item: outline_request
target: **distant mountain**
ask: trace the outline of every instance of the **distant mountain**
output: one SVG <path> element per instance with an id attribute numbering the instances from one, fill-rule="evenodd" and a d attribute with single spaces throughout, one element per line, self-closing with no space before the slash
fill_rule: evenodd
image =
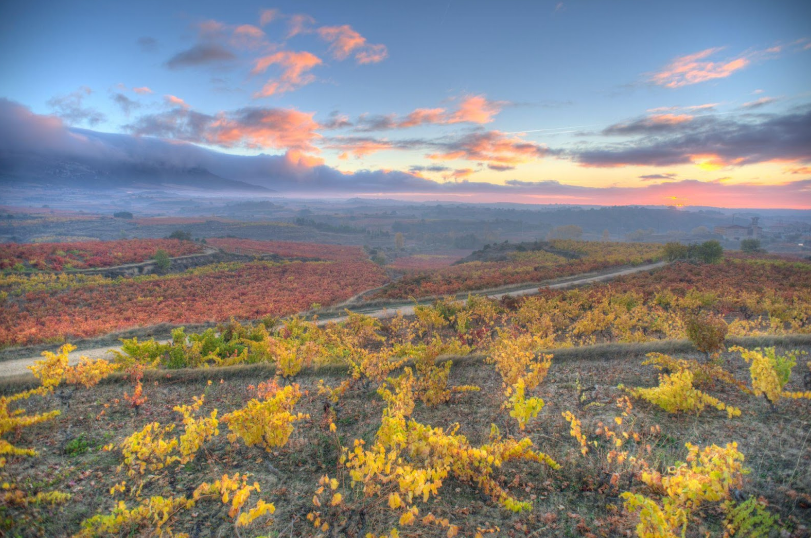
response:
<path id="1" fill-rule="evenodd" d="M 214 191 L 272 193 L 271 189 L 241 181 L 225 179 L 200 166 L 184 167 L 160 163 L 156 164 L 125 160 L 106 160 L 86 157 L 15 152 L 0 152 L 0 185 L 19 187 L 30 185 L 91 190 L 105 190 L 127 188 L 150 189 L 154 188 L 187 189 Z"/>

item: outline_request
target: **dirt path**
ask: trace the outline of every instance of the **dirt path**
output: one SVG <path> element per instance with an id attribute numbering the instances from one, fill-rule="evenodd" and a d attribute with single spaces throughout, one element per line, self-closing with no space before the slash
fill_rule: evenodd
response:
<path id="1" fill-rule="evenodd" d="M 562 289 L 609 280 L 622 276 L 655 269 L 665 266 L 667 262 L 658 262 L 624 269 L 617 271 L 580 278 L 576 278 L 543 286 L 539 286 L 549 289 Z M 24 375 L 28 373 L 28 367 L 41 358 L 40 355 L 29 357 L 4 361 L 0 362 L 0 378 Z M 356 308 L 352 311 L 380 319 L 395 316 L 399 313 L 410 315 L 414 313 L 414 304 L 400 306 L 384 307 L 377 307 L 373 309 Z M 111 359 L 113 356 L 110 350 L 121 350 L 120 346 L 104 346 L 106 347 L 88 348 L 79 351 L 75 351 L 69 355 L 69 364 L 76 364 L 81 357 Z M 490 298 L 499 299 L 507 295 L 514 296 L 524 296 L 538 293 L 539 285 L 533 286 L 506 291 L 483 294 Z M 318 321 L 319 326 L 330 322 L 339 322 L 345 320 L 347 316 L 341 316 Z"/>

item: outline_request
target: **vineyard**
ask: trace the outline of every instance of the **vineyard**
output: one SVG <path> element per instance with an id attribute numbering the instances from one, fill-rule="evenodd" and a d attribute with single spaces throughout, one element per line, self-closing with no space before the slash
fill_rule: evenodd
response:
<path id="1" fill-rule="evenodd" d="M 131 279 L 99 279 L 71 280 L 51 278 L 14 283 L 6 293 L 0 312 L 0 345 L 21 345 L 94 336 L 128 328 L 165 323 L 181 324 L 225 321 L 233 317 L 240 319 L 256 319 L 266 316 L 283 316 L 309 309 L 315 304 L 327 305 L 344 300 L 372 286 L 382 284 L 386 279 L 384 272 L 369 261 L 333 262 L 301 262 L 277 263 L 257 261 L 248 263 L 215 264 L 172 275 L 138 277 Z M 28 291 L 25 287 L 38 285 L 40 289 Z"/>
<path id="2" fill-rule="evenodd" d="M 172 257 L 194 254 L 202 251 L 202 247 L 194 242 L 171 239 L 133 239 L 114 241 L 93 241 L 62 243 L 48 243 L 28 244 L 4 243 L 0 244 L 0 270 L 17 272 L 34 270 L 41 271 L 61 271 L 65 270 L 109 267 L 118 265 L 143 262 L 153 258 L 158 251 L 162 250 Z"/>
<path id="3" fill-rule="evenodd" d="M 638 265 L 660 259 L 662 254 L 661 245 L 651 244 L 605 243 L 570 241 L 552 241 L 548 250 L 532 250 L 511 252 L 507 259 L 499 261 L 471 261 L 448 266 L 441 264 L 419 267 L 418 263 L 404 261 L 394 264 L 395 268 L 408 263 L 404 268 L 410 269 L 403 278 L 387 286 L 374 296 L 378 298 L 401 299 L 416 297 L 439 296 L 516 284 L 542 281 L 579 274 L 603 270 L 610 267 L 626 265 Z"/>
<path id="4" fill-rule="evenodd" d="M 811 505 L 811 449 L 808 444 L 811 389 L 811 319 L 811 264 L 766 258 L 733 258 L 710 266 L 683 262 L 582 289 L 498 301 L 472 296 L 465 301 L 446 299 L 415 308 L 414 316 L 377 320 L 355 313 L 339 323 L 317 324 L 298 317 L 247 324 L 232 321 L 198 334 L 175 329 L 170 342 L 126 340 L 112 362 L 86 360 L 68 367 L 67 352 L 47 353 L 32 369 L 38 385 L 0 400 L 4 529 L 21 536 L 435 536 L 808 536 Z M 639 343 L 688 338 L 693 351 L 643 353 Z M 581 345 L 625 342 L 624 353 L 577 354 Z M 256 262 L 251 270 L 334 266 L 341 262 L 296 262 L 279 265 Z M 771 338 L 773 348 L 755 342 Z"/>
<path id="5" fill-rule="evenodd" d="M 361 247 L 309 243 L 278 241 L 261 241 L 231 238 L 213 238 L 206 241 L 211 245 L 231 253 L 256 255 L 273 254 L 288 258 L 304 258 L 345 262 L 350 261 L 360 261 L 368 258 Z"/>

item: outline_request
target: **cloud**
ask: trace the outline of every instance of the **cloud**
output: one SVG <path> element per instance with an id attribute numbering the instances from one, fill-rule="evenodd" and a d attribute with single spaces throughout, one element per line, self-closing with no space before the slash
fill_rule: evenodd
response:
<path id="1" fill-rule="evenodd" d="M 513 165 L 542 158 L 550 151 L 546 147 L 497 131 L 484 132 L 467 134 L 455 140 L 438 144 L 440 151 L 426 156 L 435 160 L 453 160 L 460 159 L 486 163 L 493 163 L 505 165 Z"/>
<path id="2" fill-rule="evenodd" d="M 321 59 L 309 52 L 280 51 L 276 53 L 257 59 L 254 67 L 250 73 L 257 74 L 265 72 L 270 65 L 280 65 L 282 69 L 279 79 L 270 79 L 259 92 L 255 93 L 253 97 L 265 97 L 294 90 L 315 81 L 315 76 L 308 72 L 323 63 Z"/>
<path id="3" fill-rule="evenodd" d="M 154 37 L 144 36 L 139 38 L 136 42 L 143 52 L 151 53 L 156 51 L 158 47 L 158 42 Z"/>
<path id="4" fill-rule="evenodd" d="M 674 173 L 660 173 L 658 174 L 651 174 L 639 176 L 642 181 L 661 180 L 667 180 L 675 178 L 678 175 Z"/>
<path id="5" fill-rule="evenodd" d="M 85 123 L 91 126 L 96 125 L 106 119 L 105 115 L 92 108 L 83 106 L 83 99 L 93 93 L 90 88 L 84 86 L 67 95 L 53 97 L 47 103 L 56 113 L 60 117 L 73 125 Z"/>
<path id="6" fill-rule="evenodd" d="M 144 86 L 142 87 L 136 87 L 132 88 L 132 91 L 136 93 L 136 94 L 143 95 L 155 93 L 148 87 Z"/>
<path id="7" fill-rule="evenodd" d="M 324 26 L 317 29 L 316 31 L 321 38 L 330 43 L 329 49 L 335 59 L 344 60 L 353 54 L 358 64 L 376 63 L 385 59 L 388 55 L 387 49 L 384 45 L 378 44 L 375 45 L 367 44 L 366 39 L 348 25 L 340 26 Z"/>
<path id="8" fill-rule="evenodd" d="M 804 166 L 800 167 L 789 167 L 784 170 L 787 172 L 793 174 L 798 174 L 811 176 L 811 166 Z"/>
<path id="9" fill-rule="evenodd" d="M 119 106 L 127 117 L 129 117 L 132 111 L 136 109 L 140 108 L 141 105 L 137 102 L 128 98 L 128 97 L 121 93 L 115 93 L 111 95 L 111 99 Z"/>
<path id="10" fill-rule="evenodd" d="M 742 104 L 740 108 L 747 109 L 753 109 L 760 108 L 767 105 L 777 101 L 777 98 L 767 97 L 763 97 L 756 100 Z"/>
<path id="11" fill-rule="evenodd" d="M 321 125 L 323 129 L 340 129 L 350 127 L 353 125 L 348 116 L 335 111 L 331 113 L 327 122 L 322 122 Z"/>
<path id="12" fill-rule="evenodd" d="M 749 65 L 750 61 L 747 57 L 739 57 L 721 62 L 708 61 L 707 58 L 716 55 L 724 47 L 708 48 L 696 53 L 676 58 L 661 70 L 650 77 L 652 83 L 670 88 L 675 88 L 730 76 L 734 72 L 744 68 Z"/>
<path id="13" fill-rule="evenodd" d="M 290 109 L 251 107 L 209 115 L 190 110 L 187 106 L 179 106 L 166 112 L 142 116 L 131 124 L 125 126 L 126 130 L 138 136 L 152 136 L 229 148 L 240 147 L 254 149 L 276 149 L 293 150 L 301 152 L 319 152 L 312 142 L 319 137 L 316 131 L 320 126 L 313 118 L 313 114 Z"/>
<path id="14" fill-rule="evenodd" d="M 676 106 L 660 107 L 649 109 L 646 111 L 652 114 L 677 111 L 697 111 L 701 110 L 708 111 L 713 109 L 722 103 L 707 103 L 705 104 L 685 106 Z"/>
<path id="15" fill-rule="evenodd" d="M 49 157 L 93 159 L 97 163 L 122 163 L 203 169 L 221 177 L 253 183 L 290 195 L 326 197 L 331 196 L 355 196 L 397 198 L 415 200 L 445 200 L 489 203 L 500 202 L 587 204 L 604 205 L 669 205 L 675 203 L 745 208 L 789 207 L 811 209 L 811 178 L 775 184 L 704 182 L 694 180 L 672 181 L 636 187 L 589 187 L 565 184 L 552 180 L 530 182 L 511 180 L 502 185 L 464 180 L 449 182 L 433 181 L 411 173 L 395 171 L 368 170 L 346 173 L 324 165 L 294 149 L 278 155 L 238 155 L 219 152 L 189 143 L 146 136 L 141 137 L 68 128 L 58 117 L 34 114 L 22 105 L 0 98 L 0 166 L 13 168 L 17 155 L 32 154 Z M 198 127 L 202 132 L 216 133 L 218 128 L 213 123 L 221 120 L 264 126 L 268 109 L 244 109 L 215 116 L 198 115 Z M 177 108 L 174 113 L 192 115 L 193 111 Z M 279 132 L 279 125 L 272 125 L 272 132 Z"/>
<path id="16" fill-rule="evenodd" d="M 249 24 L 245 24 L 234 27 L 232 36 L 229 42 L 233 46 L 237 48 L 252 50 L 262 48 L 267 46 L 266 35 L 260 28 Z"/>
<path id="17" fill-rule="evenodd" d="M 279 18 L 282 15 L 278 9 L 264 9 L 260 11 L 260 25 L 264 26 Z"/>
<path id="18" fill-rule="evenodd" d="M 168 106 L 175 106 L 187 109 L 191 107 L 181 98 L 177 97 L 173 95 L 168 94 L 164 96 L 164 100 Z"/>
<path id="19" fill-rule="evenodd" d="M 709 48 L 695 53 L 675 58 L 666 66 L 659 71 L 649 76 L 649 81 L 657 85 L 671 88 L 675 88 L 728 77 L 734 73 L 743 69 L 754 63 L 775 58 L 784 50 L 784 45 L 777 45 L 760 50 L 750 50 L 733 57 L 729 57 L 721 61 L 712 61 L 709 57 L 716 57 L 725 47 L 719 47 Z"/>
<path id="20" fill-rule="evenodd" d="M 432 165 L 428 166 L 420 165 L 414 165 L 409 168 L 409 171 L 413 173 L 430 172 L 434 172 L 434 173 L 450 171 L 451 169 L 450 167 L 439 165 Z"/>
<path id="21" fill-rule="evenodd" d="M 309 15 L 303 14 L 295 14 L 288 17 L 288 31 L 286 36 L 289 39 L 299 34 L 311 32 L 309 26 L 315 24 L 315 19 Z"/>
<path id="22" fill-rule="evenodd" d="M 326 147 L 333 150 L 340 151 L 339 159 L 346 159 L 350 156 L 360 159 L 377 152 L 382 151 L 398 149 L 409 149 L 409 143 L 395 142 L 384 139 L 361 137 L 334 137 L 327 141 Z"/>
<path id="23" fill-rule="evenodd" d="M 166 62 L 167 68 L 175 70 L 190 67 L 195 67 L 217 65 L 222 65 L 233 61 L 237 58 L 232 52 L 217 43 L 198 43 L 192 47 L 176 54 Z"/>
<path id="24" fill-rule="evenodd" d="M 572 159 L 584 166 L 603 167 L 614 167 L 634 165 L 667 166 L 692 163 L 707 169 L 775 161 L 811 162 L 811 107 L 805 106 L 783 114 L 759 115 L 753 118 L 745 116 L 735 119 L 708 116 L 675 126 L 672 131 L 662 136 L 643 136 L 625 143 L 571 152 Z"/>
<path id="25" fill-rule="evenodd" d="M 502 101 L 490 101 L 483 95 L 469 95 L 460 98 L 458 108 L 452 112 L 442 108 L 418 108 L 401 118 L 395 114 L 381 115 L 372 115 L 362 114 L 357 120 L 355 130 L 365 132 L 401 129 L 424 125 L 444 125 L 462 123 L 472 123 L 483 124 L 491 122 L 506 103 Z"/>
<path id="26" fill-rule="evenodd" d="M 504 102 L 496 102 L 487 100 L 485 96 L 481 95 L 476 95 L 472 96 L 467 96 L 461 99 L 459 107 L 451 116 L 448 123 L 457 123 L 468 122 L 482 124 L 488 123 L 493 121 L 493 117 L 499 113 Z"/>
<path id="27" fill-rule="evenodd" d="M 506 165 L 492 164 L 488 164 L 487 167 L 492 170 L 499 172 L 510 171 L 515 169 L 515 167 L 513 166 Z"/>
<path id="28" fill-rule="evenodd" d="M 465 168 L 463 169 L 455 169 L 450 173 L 442 176 L 445 180 L 451 179 L 456 180 L 463 179 L 472 175 L 477 171 L 471 168 Z"/>
<path id="29" fill-rule="evenodd" d="M 693 121 L 694 116 L 687 114 L 677 114 L 667 113 L 652 115 L 629 122 L 620 123 L 609 126 L 601 132 L 605 135 L 625 135 L 662 133 L 672 131 L 679 128 L 684 124 Z"/>

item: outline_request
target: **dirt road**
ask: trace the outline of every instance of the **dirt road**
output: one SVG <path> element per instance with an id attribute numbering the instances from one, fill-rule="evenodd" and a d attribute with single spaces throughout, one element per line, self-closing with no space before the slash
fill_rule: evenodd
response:
<path id="1" fill-rule="evenodd" d="M 655 269 L 665 266 L 666 262 L 651 263 L 602 274 L 569 279 L 562 282 L 541 286 L 548 289 L 562 289 L 580 286 L 586 284 L 605 281 L 621 276 Z M 0 362 L 0 378 L 23 375 L 28 373 L 28 367 L 42 356 L 34 356 Z M 409 315 L 414 313 L 414 304 L 385 308 L 378 308 L 367 310 L 360 306 L 351 310 L 376 318 L 385 318 L 395 316 L 399 313 Z M 112 356 L 111 349 L 120 350 L 118 346 L 104 346 L 106 347 L 91 348 L 73 352 L 69 356 L 69 364 L 76 364 L 81 357 L 110 359 Z M 508 295 L 513 296 L 523 296 L 538 293 L 539 285 L 521 288 L 501 292 L 485 293 L 487 297 L 498 299 Z M 320 320 L 319 324 L 330 322 L 339 322 L 347 318 L 342 316 L 325 320 Z"/>

